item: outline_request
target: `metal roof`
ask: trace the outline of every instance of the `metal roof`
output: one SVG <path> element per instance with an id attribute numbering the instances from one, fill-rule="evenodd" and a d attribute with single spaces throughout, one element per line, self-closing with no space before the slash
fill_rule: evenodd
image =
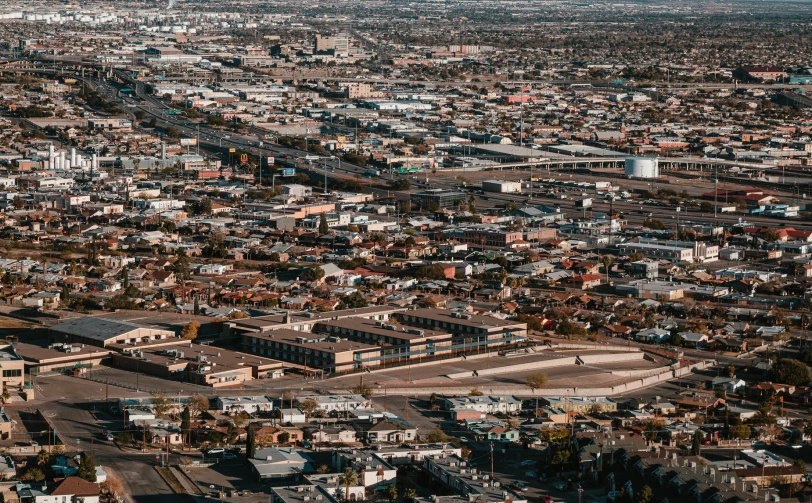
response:
<path id="1" fill-rule="evenodd" d="M 129 322 L 95 317 L 86 316 L 67 320 L 50 329 L 55 332 L 101 341 L 106 341 L 112 338 L 118 337 L 140 329 L 155 331 L 159 330 L 146 327 Z"/>

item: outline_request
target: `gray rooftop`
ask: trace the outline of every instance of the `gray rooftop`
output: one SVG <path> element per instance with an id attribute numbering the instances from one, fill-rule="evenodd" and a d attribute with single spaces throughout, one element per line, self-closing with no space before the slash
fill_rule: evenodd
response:
<path id="1" fill-rule="evenodd" d="M 84 316 L 84 317 L 68 319 L 50 329 L 54 332 L 71 335 L 84 338 L 97 340 L 103 342 L 115 337 L 122 336 L 141 329 L 153 331 L 160 331 L 156 329 L 147 327 L 128 322 L 97 317 Z M 167 334 L 171 334 L 170 331 L 161 331 Z"/>

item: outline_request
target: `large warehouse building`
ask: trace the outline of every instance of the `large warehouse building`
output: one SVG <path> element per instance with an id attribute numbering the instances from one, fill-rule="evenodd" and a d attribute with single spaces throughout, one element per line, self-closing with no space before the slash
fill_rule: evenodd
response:
<path id="1" fill-rule="evenodd" d="M 521 182 L 517 182 L 494 180 L 487 180 L 482 182 L 482 190 L 487 192 L 506 193 L 520 193 L 522 190 L 522 186 Z"/>

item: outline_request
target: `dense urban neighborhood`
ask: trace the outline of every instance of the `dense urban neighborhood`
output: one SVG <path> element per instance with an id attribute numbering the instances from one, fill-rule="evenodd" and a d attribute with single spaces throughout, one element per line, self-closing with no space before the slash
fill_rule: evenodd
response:
<path id="1" fill-rule="evenodd" d="M 777 1 L 497 2 L 353 0 L 334 2 L 160 0 L 63 2 L 10 0 L 0 4 L 0 496 L 8 503 L 320 502 L 459 503 L 672 503 L 809 502 L 812 492 L 812 210 L 812 16 L 812 4 Z"/>

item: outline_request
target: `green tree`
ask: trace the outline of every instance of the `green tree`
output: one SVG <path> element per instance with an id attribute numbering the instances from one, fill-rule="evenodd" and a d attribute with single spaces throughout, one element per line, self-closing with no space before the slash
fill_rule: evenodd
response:
<path id="1" fill-rule="evenodd" d="M 325 273 L 323 269 L 319 266 L 313 266 L 307 269 L 303 273 L 301 277 L 307 281 L 315 281 L 319 280 L 324 277 Z"/>
<path id="2" fill-rule="evenodd" d="M 548 377 L 546 373 L 542 372 L 536 372 L 529 374 L 526 378 L 526 382 L 529 387 L 534 391 L 542 387 L 547 383 Z M 536 408 L 535 415 L 538 416 L 539 414 L 539 398 L 536 394 Z"/>
<path id="3" fill-rule="evenodd" d="M 210 126 L 221 127 L 225 126 L 226 124 L 226 120 L 222 117 L 214 115 L 209 115 L 207 118 L 207 122 Z"/>
<path id="4" fill-rule="evenodd" d="M 413 502 L 417 497 L 417 493 L 415 489 L 413 488 L 406 488 L 404 492 L 404 500 L 411 502 Z"/>
<path id="5" fill-rule="evenodd" d="M 611 281 L 609 275 L 611 267 L 615 261 L 613 257 L 607 255 L 602 258 L 601 262 L 604 267 L 606 276 L 606 282 L 607 284 Z"/>
<path id="6" fill-rule="evenodd" d="M 42 467 L 48 466 L 48 465 L 50 461 L 50 455 L 45 449 L 41 449 L 37 457 L 37 466 Z"/>
<path id="7" fill-rule="evenodd" d="M 586 330 L 582 327 L 568 319 L 563 319 L 556 328 L 556 333 L 568 337 L 570 337 L 574 335 L 579 336 L 586 336 Z"/>
<path id="8" fill-rule="evenodd" d="M 324 235 L 329 233 L 329 227 L 327 219 L 325 213 L 321 213 L 319 225 L 318 229 L 320 234 Z"/>
<path id="9" fill-rule="evenodd" d="M 553 456 L 551 460 L 551 465 L 558 466 L 560 470 L 566 465 L 570 462 L 572 456 L 570 451 L 566 448 L 559 447 Z"/>
<path id="10" fill-rule="evenodd" d="M 397 499 L 398 495 L 398 491 L 396 486 L 392 484 L 391 484 L 387 486 L 386 493 L 387 497 L 389 501 L 393 502 Z"/>
<path id="11" fill-rule="evenodd" d="M 283 432 L 279 434 L 277 438 L 280 443 L 288 443 L 290 439 L 290 433 L 286 432 Z"/>
<path id="12" fill-rule="evenodd" d="M 96 483 L 96 463 L 87 453 L 83 453 L 78 467 L 77 476 L 89 482 Z"/>
<path id="13" fill-rule="evenodd" d="M 63 305 L 66 305 L 70 303 L 70 289 L 66 284 L 62 289 L 60 295 L 60 300 Z"/>
<path id="14" fill-rule="evenodd" d="M 339 309 L 355 309 L 369 306 L 368 305 L 368 302 L 365 296 L 360 292 L 356 291 L 349 295 L 342 297 Z"/>
<path id="15" fill-rule="evenodd" d="M 643 223 L 644 226 L 654 230 L 661 230 L 665 229 L 665 224 L 661 220 L 652 218 L 646 218 Z"/>
<path id="16" fill-rule="evenodd" d="M 165 129 L 165 133 L 167 137 L 172 138 L 178 138 L 179 136 L 179 132 L 177 128 L 170 126 Z"/>
<path id="17" fill-rule="evenodd" d="M 809 368 L 806 364 L 798 360 L 794 359 L 783 358 L 773 365 L 769 373 L 771 381 L 778 383 L 796 386 L 806 386 L 812 379 Z"/>
<path id="18" fill-rule="evenodd" d="M 730 428 L 730 433 L 733 438 L 742 439 L 749 439 L 751 436 L 751 429 L 749 426 L 742 424 L 738 425 L 735 425 Z"/>
<path id="19" fill-rule="evenodd" d="M 400 179 L 392 181 L 389 183 L 391 189 L 400 191 L 409 190 L 411 189 L 411 184 L 409 180 L 405 178 L 400 178 Z"/>
<path id="20" fill-rule="evenodd" d="M 183 339 L 192 341 L 196 339 L 199 333 L 200 325 L 198 322 L 193 321 L 188 323 L 183 327 L 181 331 L 181 335 Z"/>
<path id="21" fill-rule="evenodd" d="M 435 428 L 426 435 L 426 441 L 429 443 L 439 443 L 448 442 L 448 436 L 439 428 Z"/>
<path id="22" fill-rule="evenodd" d="M 691 454 L 698 457 L 701 453 L 701 449 L 703 437 L 699 431 L 696 431 L 693 436 L 691 448 Z"/>
<path id="23" fill-rule="evenodd" d="M 21 476 L 21 480 L 30 481 L 41 482 L 45 480 L 45 475 L 41 469 L 35 467 L 31 467 Z M 95 477 L 95 471 L 94 473 L 94 479 Z"/>
<path id="24" fill-rule="evenodd" d="M 319 409 L 318 402 L 309 399 L 304 401 L 299 404 L 299 408 L 304 412 L 306 418 L 312 417 L 317 409 Z"/>
<path id="25" fill-rule="evenodd" d="M 152 396 L 151 401 L 152 409 L 154 410 L 156 417 L 163 417 L 170 409 L 172 405 L 171 401 L 165 394 L 161 393 L 157 393 Z"/>
<path id="26" fill-rule="evenodd" d="M 182 438 L 185 440 L 189 438 L 191 427 L 191 412 L 187 404 L 183 409 L 181 416 L 181 426 L 180 424 Z"/>
<path id="27" fill-rule="evenodd" d="M 247 459 L 251 459 L 255 457 L 257 445 L 256 444 L 256 438 L 254 429 L 249 425 L 247 430 L 246 449 L 246 455 Z"/>
<path id="28" fill-rule="evenodd" d="M 239 430 L 233 422 L 229 422 L 227 429 L 227 444 L 233 445 L 237 442 L 239 434 Z"/>
<path id="29" fill-rule="evenodd" d="M 474 389 L 471 389 L 468 395 L 474 397 L 483 396 L 484 394 L 482 391 L 477 388 L 472 388 Z"/>
<path id="30" fill-rule="evenodd" d="M 350 501 L 350 488 L 358 484 L 358 474 L 351 468 L 347 466 L 339 478 L 339 483 L 345 487 L 345 501 Z"/>
<path id="31" fill-rule="evenodd" d="M 636 495 L 635 499 L 635 503 L 650 503 L 653 496 L 653 492 L 651 487 L 645 484 Z"/>
<path id="32" fill-rule="evenodd" d="M 529 387 L 534 390 L 542 387 L 546 384 L 548 380 L 548 376 L 543 372 L 535 372 L 526 376 L 526 382 Z"/>

